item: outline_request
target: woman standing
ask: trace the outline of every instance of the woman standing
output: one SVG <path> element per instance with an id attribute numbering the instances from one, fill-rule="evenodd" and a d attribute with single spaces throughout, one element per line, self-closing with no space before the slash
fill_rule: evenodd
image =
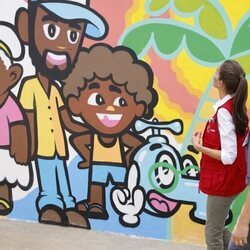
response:
<path id="1" fill-rule="evenodd" d="M 246 137 L 248 133 L 248 121 L 246 103 L 248 92 L 247 81 L 245 77 L 245 73 L 241 66 L 235 61 L 231 60 L 227 60 L 218 68 L 214 76 L 214 87 L 218 89 L 219 95 L 219 99 L 214 106 L 215 113 L 212 118 L 208 121 L 202 137 L 202 145 L 200 141 L 202 133 L 199 131 L 192 136 L 192 142 L 196 150 L 202 153 L 201 163 L 200 180 L 199 186 L 200 190 L 208 195 L 207 204 L 205 234 L 208 250 L 220 250 L 227 249 L 230 238 L 230 232 L 224 227 L 226 219 L 228 215 L 231 204 L 238 194 L 245 189 L 246 166 L 245 149 L 244 145 Z"/>

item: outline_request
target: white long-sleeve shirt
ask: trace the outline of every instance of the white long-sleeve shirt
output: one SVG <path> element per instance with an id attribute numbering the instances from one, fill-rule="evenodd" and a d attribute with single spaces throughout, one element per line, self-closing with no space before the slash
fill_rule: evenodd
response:
<path id="1" fill-rule="evenodd" d="M 218 121 L 218 127 L 220 135 L 221 147 L 221 160 L 224 165 L 231 164 L 234 162 L 237 156 L 237 138 L 235 128 L 235 126 L 233 122 L 232 116 L 229 112 L 229 111 L 224 108 L 220 108 L 218 111 L 217 115 Z M 226 95 L 225 97 L 215 103 L 214 108 L 215 112 L 216 112 L 218 108 L 228 101 L 228 100 L 232 98 L 232 96 L 230 95 Z"/>

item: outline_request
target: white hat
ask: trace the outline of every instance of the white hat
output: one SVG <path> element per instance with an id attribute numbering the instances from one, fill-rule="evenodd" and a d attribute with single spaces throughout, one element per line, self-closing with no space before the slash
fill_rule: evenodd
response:
<path id="1" fill-rule="evenodd" d="M 58 16 L 64 19 L 69 20 L 79 19 L 84 20 L 87 24 L 86 32 L 86 36 L 95 39 L 103 39 L 106 35 L 108 30 L 108 26 L 104 18 L 94 10 L 89 7 L 89 0 L 29 0 L 29 3 L 39 4 L 43 6 L 48 10 L 52 12 Z"/>

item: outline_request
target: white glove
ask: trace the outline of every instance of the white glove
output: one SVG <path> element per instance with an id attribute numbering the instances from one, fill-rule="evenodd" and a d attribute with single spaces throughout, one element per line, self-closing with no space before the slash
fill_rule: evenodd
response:
<path id="1" fill-rule="evenodd" d="M 145 193 L 144 189 L 140 186 L 139 185 L 139 181 L 138 166 L 134 163 L 129 170 L 128 177 L 127 188 L 114 188 L 112 194 L 112 199 L 116 208 L 117 212 L 120 213 L 120 222 L 126 226 L 136 227 L 139 223 L 139 215 L 142 211 L 144 207 L 145 203 Z"/>

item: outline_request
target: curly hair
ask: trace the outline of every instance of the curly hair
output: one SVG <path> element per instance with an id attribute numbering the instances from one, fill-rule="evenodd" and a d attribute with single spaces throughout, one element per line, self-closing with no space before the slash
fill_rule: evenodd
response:
<path id="1" fill-rule="evenodd" d="M 78 60 L 73 71 L 70 75 L 64 82 L 63 92 L 65 97 L 67 98 L 71 95 L 79 97 L 81 91 L 85 89 L 88 82 L 90 82 L 97 78 L 101 80 L 106 80 L 110 79 L 115 85 L 125 86 L 126 91 L 133 96 L 136 103 L 143 103 L 145 107 L 145 112 L 143 116 L 145 118 L 151 118 L 153 114 L 153 110 L 158 101 L 158 95 L 153 86 L 153 72 L 148 64 L 138 59 L 135 53 L 130 49 L 124 46 L 112 47 L 106 44 L 95 44 L 88 49 L 84 49 L 80 52 Z"/>

